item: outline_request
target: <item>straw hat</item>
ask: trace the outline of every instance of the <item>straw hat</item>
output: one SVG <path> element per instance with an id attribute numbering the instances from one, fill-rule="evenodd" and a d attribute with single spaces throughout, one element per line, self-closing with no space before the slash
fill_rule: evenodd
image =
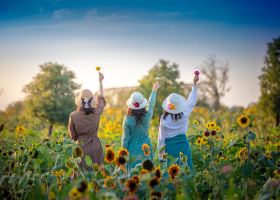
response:
<path id="1" fill-rule="evenodd" d="M 182 112 L 186 109 L 187 105 L 187 103 L 186 99 L 182 96 L 176 93 L 171 93 L 164 101 L 162 105 L 162 108 L 169 113 L 173 114 L 177 114 Z"/>
<path id="2" fill-rule="evenodd" d="M 141 109 L 146 107 L 147 105 L 147 99 L 145 98 L 144 97 L 140 92 L 136 92 L 132 93 L 130 97 L 127 101 L 126 103 L 129 108 L 134 109 Z"/>
<path id="3" fill-rule="evenodd" d="M 95 104 L 94 103 L 94 98 L 93 94 L 90 90 L 86 89 L 84 89 L 80 91 L 78 95 L 78 96 L 75 97 L 75 102 L 77 106 L 82 106 L 82 100 L 83 98 L 86 103 L 91 99 L 92 99 L 91 101 L 91 105 Z M 87 104 L 86 105 L 87 107 Z"/>

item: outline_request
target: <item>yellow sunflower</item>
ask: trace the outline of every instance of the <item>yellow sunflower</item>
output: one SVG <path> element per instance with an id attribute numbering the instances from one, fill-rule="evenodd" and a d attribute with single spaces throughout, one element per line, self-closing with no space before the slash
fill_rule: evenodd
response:
<path id="1" fill-rule="evenodd" d="M 119 150 L 118 155 L 121 156 L 127 156 L 128 158 L 129 154 L 129 153 L 127 149 L 123 148 Z"/>
<path id="2" fill-rule="evenodd" d="M 197 126 L 199 124 L 198 120 L 193 120 L 193 125 Z"/>
<path id="3" fill-rule="evenodd" d="M 144 169 L 143 169 L 138 173 L 141 175 L 143 175 L 148 174 L 148 170 Z"/>
<path id="4" fill-rule="evenodd" d="M 74 157 L 76 158 L 77 157 L 82 157 L 83 155 L 83 151 L 81 147 L 77 147 L 74 149 L 73 156 Z"/>
<path id="5" fill-rule="evenodd" d="M 145 156 L 149 156 L 150 154 L 150 146 L 147 144 L 143 144 L 142 146 L 142 150 Z"/>
<path id="6" fill-rule="evenodd" d="M 140 184 L 140 180 L 139 176 L 135 175 L 133 176 L 132 177 L 132 178 L 138 186 L 139 182 Z"/>
<path id="7" fill-rule="evenodd" d="M 126 158 L 124 156 L 120 156 L 116 158 L 116 165 L 120 167 L 120 166 L 124 166 L 126 163 Z"/>
<path id="8" fill-rule="evenodd" d="M 180 169 L 178 165 L 174 164 L 170 166 L 168 170 L 169 174 L 172 180 L 173 179 L 177 176 L 177 175 Z"/>
<path id="9" fill-rule="evenodd" d="M 244 115 L 240 115 L 237 119 L 237 122 L 240 126 L 244 128 L 248 126 L 250 123 L 250 118 L 249 120 L 248 116 Z"/>
<path id="10" fill-rule="evenodd" d="M 96 66 L 96 71 L 100 71 L 101 69 L 101 67 L 100 66 Z"/>
<path id="11" fill-rule="evenodd" d="M 75 187 L 71 189 L 69 193 L 69 197 L 72 199 L 79 199 L 81 196 L 81 192 L 80 194 L 79 190 Z"/>
<path id="12" fill-rule="evenodd" d="M 135 179 L 129 179 L 126 184 L 126 186 L 128 189 L 130 194 L 134 194 L 137 190 L 137 183 L 133 180 Z"/>
<path id="13" fill-rule="evenodd" d="M 156 178 L 161 179 L 162 175 L 159 167 L 158 166 L 155 170 L 155 177 L 158 177 Z"/>
<path id="14" fill-rule="evenodd" d="M 200 137 L 198 137 L 195 143 L 196 145 L 201 146 L 203 143 L 203 139 Z"/>
<path id="15" fill-rule="evenodd" d="M 109 147 L 107 148 L 106 149 L 105 162 L 110 164 L 114 162 L 115 158 L 115 154 L 112 148 Z"/>

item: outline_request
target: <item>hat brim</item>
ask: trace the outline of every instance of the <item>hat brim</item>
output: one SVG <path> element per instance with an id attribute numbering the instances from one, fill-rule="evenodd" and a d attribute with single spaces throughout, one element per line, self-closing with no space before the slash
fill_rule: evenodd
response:
<path id="1" fill-rule="evenodd" d="M 140 107 L 135 107 L 133 104 L 133 102 L 131 98 L 129 98 L 126 103 L 128 107 L 132 109 L 137 109 L 135 110 L 140 109 L 142 109 L 146 107 L 147 105 L 147 99 L 145 98 L 144 97 L 143 102 L 138 106 Z"/>
<path id="2" fill-rule="evenodd" d="M 176 108 L 171 110 L 171 109 L 168 108 L 168 97 L 163 101 L 162 106 L 163 110 L 164 110 L 169 113 L 173 114 L 177 114 L 182 112 L 186 109 L 187 105 L 187 103 L 186 99 L 182 96 L 181 96 L 177 105 L 176 104 Z"/>

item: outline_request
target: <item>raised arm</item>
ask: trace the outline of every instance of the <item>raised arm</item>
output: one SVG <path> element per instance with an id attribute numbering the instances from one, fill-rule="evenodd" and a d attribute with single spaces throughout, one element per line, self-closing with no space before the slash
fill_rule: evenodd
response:
<path id="1" fill-rule="evenodd" d="M 100 71 L 99 73 L 99 94 L 97 100 L 97 108 L 100 114 L 102 113 L 106 104 L 106 102 L 104 97 L 103 82 L 104 76 Z"/>
<path id="2" fill-rule="evenodd" d="M 150 117 L 151 118 L 152 118 L 154 106 L 155 106 L 156 98 L 156 93 L 160 86 L 158 81 L 156 81 L 156 82 L 153 86 L 153 88 L 149 98 L 147 108 L 147 112 L 149 113 Z"/>
<path id="3" fill-rule="evenodd" d="M 199 75 L 198 77 L 197 75 L 194 77 L 193 84 L 191 92 L 188 97 L 187 102 L 187 106 L 186 110 L 187 114 L 190 114 L 195 106 L 197 98 L 197 83 L 199 79 Z"/>
<path id="4" fill-rule="evenodd" d="M 100 96 L 104 96 L 103 84 L 104 76 L 100 71 L 99 74 L 99 94 Z"/>

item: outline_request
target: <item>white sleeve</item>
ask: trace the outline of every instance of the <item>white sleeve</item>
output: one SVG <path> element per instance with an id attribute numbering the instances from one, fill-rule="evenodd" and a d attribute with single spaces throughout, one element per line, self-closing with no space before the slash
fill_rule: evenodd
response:
<path id="1" fill-rule="evenodd" d="M 192 88 L 191 92 L 188 97 L 187 102 L 187 106 L 185 110 L 185 111 L 188 116 L 192 111 L 195 106 L 197 98 L 197 88 L 196 86 L 192 86 Z"/>
<path id="2" fill-rule="evenodd" d="M 163 130 L 162 132 L 163 127 L 161 123 L 160 122 L 159 130 L 158 139 L 158 143 L 157 147 L 158 151 L 158 156 L 159 160 L 163 160 L 163 155 L 165 154 L 165 150 L 161 148 L 165 146 L 165 138 Z"/>

